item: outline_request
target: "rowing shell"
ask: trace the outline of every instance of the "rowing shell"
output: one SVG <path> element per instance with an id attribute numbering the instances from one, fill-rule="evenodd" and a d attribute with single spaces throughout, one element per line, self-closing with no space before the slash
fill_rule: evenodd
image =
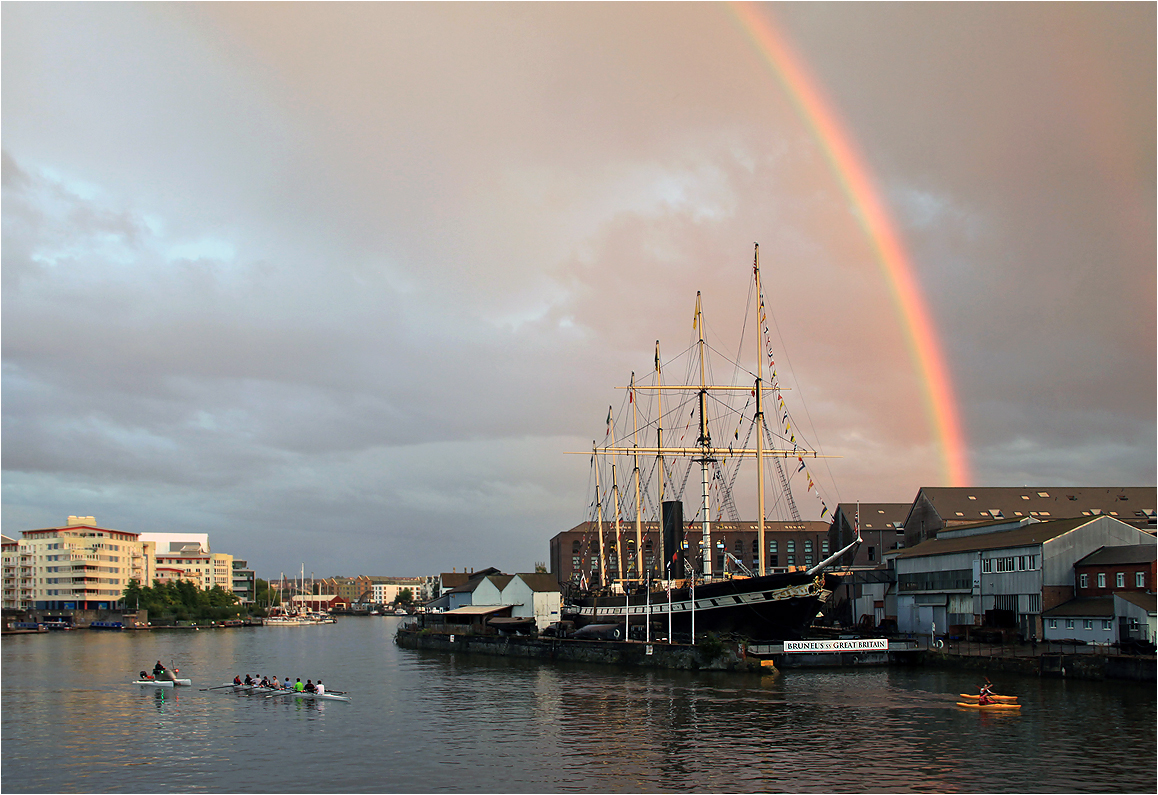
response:
<path id="1" fill-rule="evenodd" d="M 1001 695 L 991 694 L 990 697 L 995 703 L 1015 703 L 1018 697 L 1016 696 Z M 979 699 L 979 695 L 975 694 L 958 694 L 961 698 L 973 701 L 977 701 Z"/>
<path id="2" fill-rule="evenodd" d="M 965 708 L 975 709 L 987 711 L 997 711 L 1020 710 L 1021 704 L 998 703 L 982 705 L 978 703 L 964 702 L 957 702 L 957 706 Z"/>
<path id="3" fill-rule="evenodd" d="M 143 686 L 165 687 L 184 686 L 191 686 L 191 679 L 178 679 L 174 680 L 135 680 L 134 683 Z"/>
<path id="4" fill-rule="evenodd" d="M 304 691 L 282 691 L 278 692 L 270 693 L 267 697 L 271 698 L 279 696 L 291 696 L 321 700 L 333 700 L 349 702 L 350 698 L 345 696 L 328 693 L 321 694 Z"/>

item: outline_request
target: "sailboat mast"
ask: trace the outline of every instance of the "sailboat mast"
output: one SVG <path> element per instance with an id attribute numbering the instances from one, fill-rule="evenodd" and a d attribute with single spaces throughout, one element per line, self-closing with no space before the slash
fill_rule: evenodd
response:
<path id="1" fill-rule="evenodd" d="M 698 442 L 703 450 L 700 458 L 702 487 L 702 553 L 703 557 L 702 574 L 705 580 L 710 580 L 712 572 L 711 559 L 712 554 L 709 491 L 710 440 L 706 412 L 706 396 L 705 345 L 701 298 L 701 293 L 697 291 L 695 318 L 695 325 L 698 331 L 698 342 L 701 388 L 699 394 L 700 436 Z"/>
<path id="2" fill-rule="evenodd" d="M 764 357 L 762 328 L 764 321 L 764 312 L 759 269 L 759 244 L 755 243 L 754 267 L 757 307 L 756 320 L 757 376 L 755 386 L 756 410 L 755 416 L 757 443 L 757 463 L 758 531 L 758 572 L 760 576 L 766 576 L 765 512 L 764 501 L 764 473 L 763 469 L 764 453 L 764 423 L 762 397 L 762 362 Z"/>
<path id="3" fill-rule="evenodd" d="M 638 447 L 638 409 L 636 397 L 634 378 L 634 372 L 632 372 L 630 397 L 633 408 L 633 446 L 635 450 L 634 457 L 635 513 L 636 535 L 636 575 L 642 582 L 643 576 L 643 552 L 641 502 L 642 498 L 641 489 Z"/>
<path id="4" fill-rule="evenodd" d="M 595 465 L 595 481 L 596 499 L 597 529 L 599 541 L 599 567 L 600 587 L 606 583 L 605 562 L 605 549 L 603 525 L 602 502 L 602 498 L 600 490 L 600 482 L 598 458 L 596 452 L 596 445 L 593 440 L 593 461 Z"/>

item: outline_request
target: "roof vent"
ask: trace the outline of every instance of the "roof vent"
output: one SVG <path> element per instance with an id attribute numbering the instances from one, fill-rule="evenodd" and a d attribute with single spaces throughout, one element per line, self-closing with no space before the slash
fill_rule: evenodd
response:
<path id="1" fill-rule="evenodd" d="M 1076 501 L 1078 496 L 1074 495 L 1066 495 L 1067 499 L 1072 501 Z"/>
<path id="2" fill-rule="evenodd" d="M 989 514 L 994 518 L 999 519 L 1004 518 L 1001 510 L 997 508 L 989 508 Z"/>

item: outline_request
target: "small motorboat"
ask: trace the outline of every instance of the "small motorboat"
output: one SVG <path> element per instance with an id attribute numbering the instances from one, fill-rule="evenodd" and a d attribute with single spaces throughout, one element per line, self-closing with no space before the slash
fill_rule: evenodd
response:
<path id="1" fill-rule="evenodd" d="M 991 694 L 990 699 L 997 703 L 1015 703 L 1019 697 L 1015 696 Z M 979 700 L 979 694 L 958 694 L 961 698 L 975 702 Z"/>
<path id="2" fill-rule="evenodd" d="M 167 687 L 182 686 L 191 686 L 191 679 L 175 678 L 171 672 L 166 671 L 160 676 L 149 675 L 146 671 L 141 671 L 138 680 L 134 681 L 134 684 L 145 686 Z"/>
<path id="3" fill-rule="evenodd" d="M 1021 704 L 1005 703 L 980 704 L 972 701 L 970 702 L 957 702 L 957 706 L 962 708 L 975 709 L 983 711 L 1005 711 L 1020 710 Z"/>

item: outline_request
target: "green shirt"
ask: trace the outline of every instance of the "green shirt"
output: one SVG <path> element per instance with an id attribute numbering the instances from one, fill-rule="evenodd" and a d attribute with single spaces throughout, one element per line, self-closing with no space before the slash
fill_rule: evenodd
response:
<path id="1" fill-rule="evenodd" d="M 304 691 L 304 684 L 299 681 L 295 682 L 294 689 L 295 691 L 302 692 Z"/>

